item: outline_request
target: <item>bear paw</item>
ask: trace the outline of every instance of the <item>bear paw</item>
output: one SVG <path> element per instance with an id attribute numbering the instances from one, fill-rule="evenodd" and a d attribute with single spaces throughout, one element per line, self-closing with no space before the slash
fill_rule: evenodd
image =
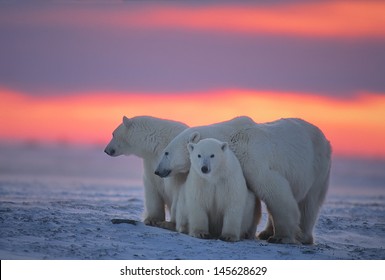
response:
<path id="1" fill-rule="evenodd" d="M 204 232 L 199 232 L 197 233 L 191 234 L 191 236 L 196 237 L 202 239 L 212 239 L 212 237 L 210 233 Z"/>
<path id="2" fill-rule="evenodd" d="M 221 240 L 227 242 L 234 242 L 239 241 L 239 238 L 238 237 L 234 235 L 229 234 L 227 235 L 222 235 L 218 238 Z"/>
<path id="3" fill-rule="evenodd" d="M 299 242 L 293 238 L 287 237 L 272 236 L 267 239 L 268 244 L 269 243 L 284 244 L 299 244 Z"/>
<path id="4" fill-rule="evenodd" d="M 144 224 L 148 226 L 150 226 L 159 227 L 159 224 L 163 223 L 164 221 L 154 218 L 147 218 L 144 220 Z"/>
<path id="5" fill-rule="evenodd" d="M 188 234 L 188 230 L 187 226 L 180 226 L 175 230 L 178 231 L 179 233 Z"/>
<path id="6" fill-rule="evenodd" d="M 159 227 L 163 229 L 166 229 L 172 231 L 176 231 L 176 224 L 174 222 L 162 221 L 164 222 L 160 222 L 156 225 Z"/>
<path id="7" fill-rule="evenodd" d="M 297 240 L 304 245 L 313 245 L 314 243 L 314 241 L 313 236 L 309 236 L 305 237 L 301 236 L 303 237 L 297 237 Z"/>
<path id="8" fill-rule="evenodd" d="M 267 240 L 271 237 L 274 236 L 272 235 L 274 234 L 269 231 L 265 230 L 261 232 L 260 232 L 258 236 L 259 239 L 262 240 Z"/>
<path id="9" fill-rule="evenodd" d="M 255 233 L 253 234 L 247 232 L 245 233 L 241 236 L 241 239 L 252 240 L 256 239 L 256 237 Z"/>

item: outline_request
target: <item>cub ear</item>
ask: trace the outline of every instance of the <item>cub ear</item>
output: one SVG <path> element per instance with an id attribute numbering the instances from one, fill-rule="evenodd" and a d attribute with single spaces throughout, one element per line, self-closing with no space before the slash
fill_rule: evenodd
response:
<path id="1" fill-rule="evenodd" d="M 200 139 L 200 135 L 199 132 L 193 132 L 190 136 L 189 138 L 189 142 L 192 143 L 198 143 Z"/>
<path id="2" fill-rule="evenodd" d="M 123 124 L 128 128 L 131 124 L 132 123 L 130 119 L 125 116 L 123 116 Z"/>
<path id="3" fill-rule="evenodd" d="M 191 143 L 188 143 L 187 147 L 190 154 L 191 153 L 192 153 L 195 147 L 195 144 Z"/>
<path id="4" fill-rule="evenodd" d="M 228 143 L 225 142 L 221 144 L 221 147 L 222 151 L 226 151 L 228 148 Z"/>

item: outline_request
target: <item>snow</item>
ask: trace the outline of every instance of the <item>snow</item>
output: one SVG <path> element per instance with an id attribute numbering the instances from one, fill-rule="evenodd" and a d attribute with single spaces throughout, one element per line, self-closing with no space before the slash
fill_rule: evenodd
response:
<path id="1" fill-rule="evenodd" d="M 304 260 L 347 259 L 385 260 L 385 172 L 385 162 L 381 160 L 334 158 L 330 189 L 315 230 L 316 244 L 311 246 L 271 244 L 260 240 L 251 240 L 229 243 L 218 240 L 202 240 L 178 233 L 158 228 L 146 226 L 140 222 L 136 224 L 112 224 L 111 219 L 129 219 L 141 221 L 143 211 L 143 189 L 141 179 L 142 173 L 141 160 L 134 157 L 111 158 L 103 153 L 103 147 L 77 147 L 48 145 L 2 144 L 0 148 L 0 260 L 22 259 L 95 260 L 101 259 L 124 260 L 224 259 Z M 264 228 L 267 217 L 265 209 L 262 220 L 258 227 L 258 232 Z"/>

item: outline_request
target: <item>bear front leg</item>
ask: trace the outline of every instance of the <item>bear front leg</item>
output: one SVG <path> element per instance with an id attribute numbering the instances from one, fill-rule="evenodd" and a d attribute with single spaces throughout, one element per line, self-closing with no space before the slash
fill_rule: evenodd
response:
<path id="1" fill-rule="evenodd" d="M 235 242 L 240 240 L 240 236 L 242 224 L 243 208 L 241 207 L 230 206 L 230 207 L 224 214 L 222 232 L 220 237 L 219 238 L 220 240 L 230 242 Z M 244 202 L 243 204 L 239 204 L 239 206 L 244 206 Z"/>
<path id="2" fill-rule="evenodd" d="M 208 239 L 212 238 L 212 237 L 209 231 L 209 221 L 207 213 L 202 209 L 198 209 L 200 208 L 198 207 L 191 213 L 189 213 L 189 235 L 195 237 L 204 239 Z"/>
<path id="3" fill-rule="evenodd" d="M 152 226 L 158 226 L 161 222 L 165 221 L 165 203 L 163 199 L 159 193 L 156 187 L 152 183 L 148 181 L 144 181 L 145 193 L 145 215 L 144 224 Z"/>
<path id="4" fill-rule="evenodd" d="M 172 196 L 172 202 L 170 212 L 170 220 L 171 222 L 176 223 L 177 210 L 177 206 L 178 202 L 179 194 L 177 191 L 175 191 Z"/>

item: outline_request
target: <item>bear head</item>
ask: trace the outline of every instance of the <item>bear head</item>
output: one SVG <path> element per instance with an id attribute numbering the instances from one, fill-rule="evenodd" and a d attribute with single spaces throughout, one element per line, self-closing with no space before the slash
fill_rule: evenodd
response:
<path id="1" fill-rule="evenodd" d="M 197 143 L 200 138 L 200 133 L 191 129 L 187 129 L 181 133 L 174 138 L 166 147 L 163 152 L 159 162 L 155 171 L 155 174 L 163 178 L 175 175 L 179 173 L 188 173 L 190 169 L 190 164 L 189 153 L 186 146 L 189 143 Z"/>
<path id="2" fill-rule="evenodd" d="M 131 120 L 125 116 L 124 115 L 122 123 L 113 131 L 111 140 L 106 147 L 104 151 L 104 152 L 110 156 L 114 157 L 122 155 L 130 155 L 133 153 L 132 148 L 131 150 L 132 144 L 130 142 L 130 129 L 129 129 L 132 123 L 132 120 Z"/>
<path id="3" fill-rule="evenodd" d="M 187 145 L 190 157 L 191 167 L 196 173 L 203 177 L 211 176 L 211 175 L 215 174 L 222 169 L 221 167 L 226 160 L 226 153 L 228 148 L 228 144 L 226 142 L 222 142 L 212 138 L 208 138 L 200 141 L 196 144 L 190 143 Z"/>

